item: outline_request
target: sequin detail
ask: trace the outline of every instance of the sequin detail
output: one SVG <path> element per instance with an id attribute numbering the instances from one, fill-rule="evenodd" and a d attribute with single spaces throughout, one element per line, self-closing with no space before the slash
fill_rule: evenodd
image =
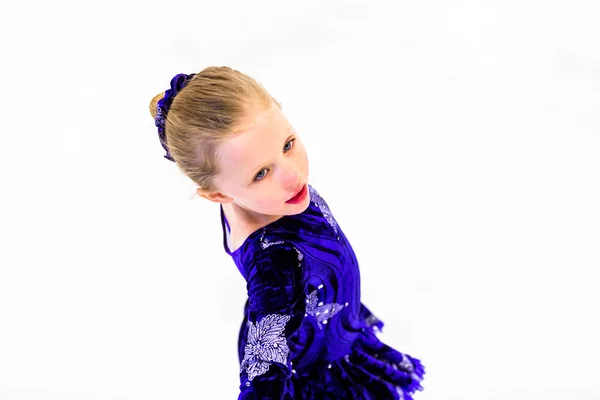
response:
<path id="1" fill-rule="evenodd" d="M 283 241 L 269 242 L 269 240 L 264 238 L 265 233 L 264 229 L 263 232 L 260 238 L 260 241 L 262 249 L 265 249 L 273 245 L 277 244 L 281 244 L 285 243 Z"/>
<path id="2" fill-rule="evenodd" d="M 263 229 L 263 232 L 260 238 L 260 241 L 262 249 L 265 249 L 273 245 L 286 243 L 282 241 L 269 242 L 269 240 L 265 238 L 265 233 Z M 294 249 L 297 253 L 298 258 L 298 262 L 297 266 L 299 267 L 302 265 L 302 261 L 304 257 L 304 256 L 298 249 L 294 247 Z"/>
<path id="3" fill-rule="evenodd" d="M 247 341 L 244 351 L 244 357 L 241 364 L 241 371 L 246 370 L 250 381 L 255 377 L 267 372 L 271 363 L 274 362 L 285 364 L 289 350 L 286 339 L 284 335 L 284 331 L 286 324 L 290 319 L 290 315 L 270 314 L 255 324 L 250 322 Z"/>
<path id="4" fill-rule="evenodd" d="M 338 232 L 337 227 L 337 223 L 334 218 L 327 204 L 316 191 L 309 185 L 309 190 L 314 203 L 318 206 L 322 213 L 325 218 L 334 230 L 337 235 Z"/>
<path id="5" fill-rule="evenodd" d="M 365 319 L 365 321 L 368 326 L 372 326 L 376 324 L 380 322 L 380 321 L 375 315 L 371 314 Z M 378 329 L 376 328 L 378 327 L 374 326 L 373 329 Z"/>
<path id="6" fill-rule="evenodd" d="M 399 400 L 404 400 L 405 398 L 403 389 L 399 386 L 396 386 L 397 393 L 398 393 L 400 397 L 399 396 Z"/>
<path id="7" fill-rule="evenodd" d="M 403 358 L 402 362 L 398 364 L 400 367 L 410 373 L 413 373 L 414 371 L 414 366 L 412 362 L 410 361 L 406 355 L 402 354 L 402 358 Z"/>
<path id="8" fill-rule="evenodd" d="M 423 378 L 418 376 L 415 372 L 415 368 L 413 362 L 404 354 L 402 354 L 402 361 L 399 363 L 392 363 L 386 360 L 382 360 L 385 364 L 391 365 L 394 370 L 401 370 L 410 374 L 411 378 L 417 381 L 422 382 Z M 375 354 L 375 358 L 377 358 Z"/>
<path id="9" fill-rule="evenodd" d="M 331 318 L 345 307 L 344 305 L 336 303 L 331 303 L 323 305 L 323 302 L 318 302 L 317 293 L 316 289 L 307 296 L 306 304 L 307 303 L 306 309 L 306 313 L 316 318 L 318 323 L 319 328 L 323 329 L 321 324 L 327 324 L 327 320 Z"/>
<path id="10" fill-rule="evenodd" d="M 302 264 L 302 261 L 304 257 L 303 255 L 298 249 L 294 247 L 294 250 L 297 252 L 298 256 L 298 266 L 299 268 Z"/>

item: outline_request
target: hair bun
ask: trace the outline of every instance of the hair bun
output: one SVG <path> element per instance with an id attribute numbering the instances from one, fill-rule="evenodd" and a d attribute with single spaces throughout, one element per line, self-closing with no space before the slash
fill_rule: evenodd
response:
<path id="1" fill-rule="evenodd" d="M 174 98 L 196 74 L 185 74 L 181 73 L 174 76 L 171 80 L 170 85 L 170 89 L 166 90 L 163 94 L 156 95 L 152 100 L 150 104 L 150 111 L 155 121 L 155 125 L 158 129 L 159 139 L 166 152 L 164 157 L 171 161 L 175 161 L 171 155 L 168 148 L 165 129 L 166 118 Z"/>
<path id="2" fill-rule="evenodd" d="M 149 108 L 152 118 L 155 119 L 157 113 L 158 105 L 158 101 L 159 101 L 163 98 L 165 93 L 163 92 L 162 92 L 153 97 L 149 105 Z"/>

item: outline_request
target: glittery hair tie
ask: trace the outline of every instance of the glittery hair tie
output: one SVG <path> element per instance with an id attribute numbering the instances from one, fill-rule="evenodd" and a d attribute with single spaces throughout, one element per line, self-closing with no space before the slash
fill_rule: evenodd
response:
<path id="1" fill-rule="evenodd" d="M 157 104 L 157 110 L 155 118 L 155 124 L 158 129 L 159 137 L 161 143 L 166 152 L 165 158 L 174 162 L 167 145 L 165 130 L 165 123 L 168 112 L 175 97 L 196 74 L 177 74 L 172 79 L 170 83 L 170 89 L 166 90 L 163 99 L 159 100 Z"/>

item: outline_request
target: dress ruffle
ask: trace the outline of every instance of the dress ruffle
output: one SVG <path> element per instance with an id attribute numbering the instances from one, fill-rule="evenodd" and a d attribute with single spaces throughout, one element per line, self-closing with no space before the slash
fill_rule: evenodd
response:
<path id="1" fill-rule="evenodd" d="M 328 364 L 316 364 L 294 369 L 294 372 L 286 382 L 286 395 L 285 400 L 298 399 L 310 399 L 337 400 L 341 399 L 364 400 L 413 400 L 413 393 L 424 390 L 421 384 L 425 374 L 425 369 L 420 360 L 409 355 L 398 351 L 379 340 L 377 333 L 382 331 L 384 323 L 371 313 L 367 307 L 361 304 L 361 318 L 364 323 L 364 328 L 353 344 L 349 354 Z M 244 332 L 240 333 L 240 340 L 244 339 Z"/>
<path id="2" fill-rule="evenodd" d="M 348 355 L 325 366 L 321 365 L 307 367 L 296 372 L 288 382 L 293 388 L 294 393 L 302 393 L 301 397 L 293 398 L 314 399 L 346 399 L 385 400 L 390 399 L 413 400 L 412 395 L 417 391 L 422 391 L 421 382 L 425 374 L 425 370 L 420 360 L 398 351 L 379 340 L 376 333 L 382 331 L 384 323 L 372 314 L 365 305 L 361 305 L 361 316 L 366 325 L 361 334 L 354 343 Z"/>

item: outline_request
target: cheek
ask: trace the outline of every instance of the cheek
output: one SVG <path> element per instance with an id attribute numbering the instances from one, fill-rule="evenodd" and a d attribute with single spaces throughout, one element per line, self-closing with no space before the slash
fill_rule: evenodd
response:
<path id="1" fill-rule="evenodd" d="M 282 201 L 280 198 L 280 193 L 276 194 L 272 191 L 266 191 L 267 194 L 263 195 L 258 199 L 256 199 L 255 204 L 255 208 L 258 210 L 262 210 L 266 212 L 280 209 Z"/>

